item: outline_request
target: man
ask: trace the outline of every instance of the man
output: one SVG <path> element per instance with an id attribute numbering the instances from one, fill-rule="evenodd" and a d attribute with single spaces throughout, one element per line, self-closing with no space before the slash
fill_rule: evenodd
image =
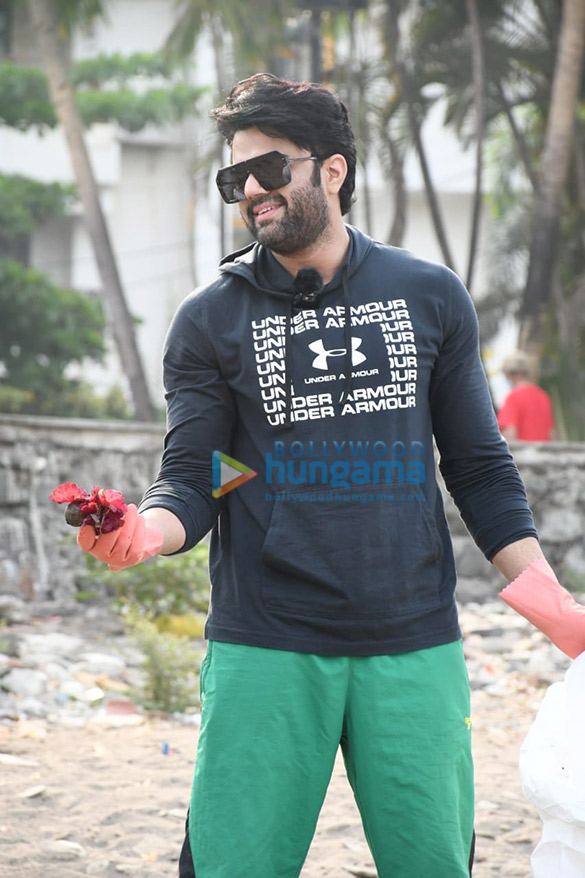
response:
<path id="1" fill-rule="evenodd" d="M 297 878 L 302 868 L 340 744 L 380 878 L 461 878 L 470 874 L 473 844 L 473 793 L 468 684 L 454 597 L 455 575 L 452 549 L 434 469 L 433 435 L 440 451 L 442 473 L 476 542 L 510 581 L 542 556 L 522 482 L 498 429 L 479 356 L 475 313 L 467 292 L 452 272 L 371 240 L 342 220 L 352 201 L 356 159 L 354 139 L 344 104 L 324 87 L 258 74 L 238 84 L 213 116 L 231 148 L 231 164 L 217 173 L 218 188 L 225 201 L 236 204 L 257 242 L 223 261 L 218 279 L 182 303 L 169 331 L 165 354 L 168 430 L 159 477 L 119 531 L 98 538 L 86 527 L 80 533 L 80 545 L 118 570 L 153 554 L 186 551 L 212 530 L 210 555 L 211 603 L 206 631 L 208 651 L 201 670 L 202 718 L 187 836 L 180 863 L 181 878 Z M 235 490 L 212 494 L 212 453 L 233 457 L 258 474 Z"/>
<path id="2" fill-rule="evenodd" d="M 516 351 L 504 360 L 502 370 L 511 387 L 498 413 L 498 423 L 503 436 L 508 440 L 533 441 L 549 441 L 554 437 L 554 420 L 552 402 L 548 394 L 531 380 L 531 371 L 529 358 L 522 351 Z"/>

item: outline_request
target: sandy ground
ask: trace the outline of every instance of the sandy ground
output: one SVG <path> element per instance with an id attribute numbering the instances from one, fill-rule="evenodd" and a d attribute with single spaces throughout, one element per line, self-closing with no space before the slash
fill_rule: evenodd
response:
<path id="1" fill-rule="evenodd" d="M 194 762 L 197 730 L 155 718 L 138 727 L 106 729 L 90 725 L 80 729 L 53 727 L 34 721 L 0 727 L 0 752 L 33 763 L 28 765 L 0 763 L 0 875 L 4 878 L 76 878 L 93 875 L 112 877 L 125 874 L 149 878 L 175 877 Z M 530 689 L 519 679 L 514 691 L 496 696 L 479 691 L 473 694 L 474 745 L 477 787 L 477 851 L 474 878 L 530 876 L 530 852 L 540 836 L 540 820 L 522 794 L 518 769 L 518 750 L 542 696 L 542 690 Z M 338 760 L 302 878 L 340 878 L 351 875 L 372 878 L 376 875 L 342 765 Z"/>

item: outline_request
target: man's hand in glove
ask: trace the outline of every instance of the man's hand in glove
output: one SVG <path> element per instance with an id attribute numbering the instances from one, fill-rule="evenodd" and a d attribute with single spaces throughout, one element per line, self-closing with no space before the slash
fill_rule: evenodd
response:
<path id="1" fill-rule="evenodd" d="M 568 591 L 561 586 L 552 570 L 544 558 L 539 558 L 535 560 L 500 593 L 500 597 L 510 606 L 548 636 L 555 645 L 573 659 L 585 650 L 585 606 L 576 602 Z"/>
<path id="2" fill-rule="evenodd" d="M 140 563 L 150 557 L 159 553 L 163 545 L 163 532 L 151 520 L 138 512 L 136 505 L 130 504 L 124 516 L 122 526 L 115 530 L 98 536 L 91 525 L 85 523 L 78 532 L 77 541 L 82 550 L 91 554 L 96 558 L 106 563 L 111 571 L 117 571 Z"/>

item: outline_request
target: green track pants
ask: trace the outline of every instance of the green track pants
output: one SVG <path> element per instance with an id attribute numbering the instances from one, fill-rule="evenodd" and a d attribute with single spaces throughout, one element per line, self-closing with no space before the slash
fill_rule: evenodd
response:
<path id="1" fill-rule="evenodd" d="M 201 670 L 202 718 L 189 819 L 189 838 L 196 878 L 299 878 L 334 765 L 337 749 L 341 746 L 349 778 L 380 878 L 469 878 L 473 832 L 473 775 L 469 710 L 469 684 L 460 640 L 438 647 L 391 656 L 330 657 L 215 642 L 211 642 Z"/>

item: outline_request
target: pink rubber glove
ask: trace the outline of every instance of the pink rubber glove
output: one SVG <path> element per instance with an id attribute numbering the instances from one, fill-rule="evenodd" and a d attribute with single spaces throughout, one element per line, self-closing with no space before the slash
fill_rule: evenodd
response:
<path id="1" fill-rule="evenodd" d="M 510 606 L 548 636 L 555 645 L 573 659 L 585 651 L 585 607 L 575 601 L 569 592 L 560 585 L 552 569 L 543 557 L 533 562 L 498 595 Z"/>
<path id="2" fill-rule="evenodd" d="M 109 533 L 97 536 L 92 525 L 83 525 L 79 530 L 77 538 L 78 544 L 82 550 L 91 554 L 99 560 L 106 562 L 111 571 L 117 571 L 137 564 L 158 553 L 163 545 L 163 535 L 159 528 L 151 521 L 138 513 L 136 505 L 130 504 L 124 516 L 124 521 L 121 527 Z"/>

